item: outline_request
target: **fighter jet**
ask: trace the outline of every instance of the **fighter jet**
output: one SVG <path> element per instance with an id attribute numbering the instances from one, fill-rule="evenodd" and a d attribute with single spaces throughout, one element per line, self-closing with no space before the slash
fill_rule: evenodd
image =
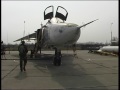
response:
<path id="1" fill-rule="evenodd" d="M 97 20 L 99 19 L 97 19 L 87 23 L 80 26 L 76 24 L 72 23 L 68 23 L 64 22 L 67 20 L 68 13 L 66 9 L 61 6 L 58 6 L 56 12 L 56 13 L 54 17 L 54 7 L 52 6 L 48 6 L 44 11 L 44 20 L 48 19 L 48 23 L 47 21 L 46 25 L 41 25 L 41 28 L 34 32 L 36 33 L 33 33 L 24 37 L 23 37 L 19 39 L 14 41 L 29 40 L 35 40 L 37 41 L 35 45 L 35 47 L 33 51 L 34 54 L 36 54 L 40 48 L 41 51 L 41 48 L 47 46 L 51 47 L 55 49 L 55 55 L 54 60 L 53 62 L 56 67 L 56 65 L 60 66 L 61 64 L 61 47 L 65 45 L 72 45 L 76 43 L 80 36 L 81 31 L 80 30 L 81 28 L 86 26 L 87 25 Z M 61 9 L 65 11 L 65 14 L 61 13 L 59 9 Z M 50 12 L 46 13 L 46 11 L 47 9 L 51 10 Z"/>

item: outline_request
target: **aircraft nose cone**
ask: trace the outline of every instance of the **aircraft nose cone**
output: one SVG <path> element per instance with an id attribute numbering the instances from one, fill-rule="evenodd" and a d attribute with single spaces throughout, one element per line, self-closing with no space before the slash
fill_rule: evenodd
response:
<path id="1" fill-rule="evenodd" d="M 70 27 L 66 29 L 66 37 L 67 43 L 72 43 L 76 42 L 79 38 L 80 34 L 80 29 L 76 27 Z"/>
<path id="2" fill-rule="evenodd" d="M 73 36 L 77 35 L 79 32 L 81 30 L 76 27 L 73 27 L 69 29 L 68 32 Z"/>
<path id="3" fill-rule="evenodd" d="M 58 45 L 69 44 L 74 44 L 79 38 L 80 34 L 80 30 L 81 29 L 77 28 L 77 26 L 62 26 L 56 30 L 54 30 L 53 35 L 50 36 L 54 38 L 51 39 L 54 44 Z"/>

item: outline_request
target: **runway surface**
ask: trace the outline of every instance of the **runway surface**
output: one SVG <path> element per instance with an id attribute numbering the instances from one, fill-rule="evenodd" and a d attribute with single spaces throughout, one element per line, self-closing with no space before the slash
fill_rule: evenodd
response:
<path id="1" fill-rule="evenodd" d="M 1 86 L 2 90 L 50 90 L 57 90 L 55 89 L 62 90 L 88 90 L 118 90 L 118 57 L 112 56 L 107 56 L 89 53 L 88 52 L 87 50 L 79 50 L 77 51 L 77 55 L 75 58 L 73 55 L 73 51 L 67 50 L 69 51 L 62 51 L 62 62 L 61 66 L 54 66 L 52 62 L 53 62 L 54 51 L 42 51 L 42 56 L 36 58 L 30 59 L 29 56 L 30 51 L 28 54 L 28 62 L 26 67 L 27 71 L 25 72 L 20 72 L 19 64 L 19 60 L 18 51 L 10 51 L 10 55 L 8 51 L 3 59 L 4 58 L 8 59 L 6 60 L 1 60 L 1 70 L 2 68 L 1 77 Z"/>

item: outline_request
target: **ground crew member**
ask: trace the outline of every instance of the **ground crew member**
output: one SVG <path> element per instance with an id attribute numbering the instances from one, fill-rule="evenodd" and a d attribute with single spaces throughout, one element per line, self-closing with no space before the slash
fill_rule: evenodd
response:
<path id="1" fill-rule="evenodd" d="M 1 43 L 1 60 L 3 57 L 3 55 L 6 60 L 5 53 L 5 48 L 2 40 Z"/>
<path id="2" fill-rule="evenodd" d="M 19 54 L 20 58 L 20 67 L 21 73 L 23 70 L 26 71 L 26 68 L 25 67 L 27 63 L 27 54 L 28 50 L 26 44 L 25 46 L 25 41 L 21 41 L 21 43 L 18 47 Z M 23 63 L 24 61 L 24 65 Z"/>

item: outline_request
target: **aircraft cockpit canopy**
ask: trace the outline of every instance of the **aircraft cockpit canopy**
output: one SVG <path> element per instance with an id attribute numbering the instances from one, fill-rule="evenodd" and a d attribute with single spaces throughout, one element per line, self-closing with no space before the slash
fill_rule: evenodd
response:
<path id="1" fill-rule="evenodd" d="M 51 20 L 53 18 L 54 16 L 54 7 L 52 6 L 48 6 L 44 11 L 44 20 L 49 19 L 50 19 L 52 23 L 53 22 L 56 22 L 56 20 L 58 21 L 58 18 L 62 20 L 64 21 L 62 22 L 66 21 L 68 14 L 67 10 L 64 8 L 60 6 L 58 6 L 56 11 L 55 18 L 57 19 L 55 20 L 56 19 L 53 20 Z M 48 9 L 49 9 L 52 8 L 51 10 L 53 11 L 51 11 L 47 13 L 46 13 Z M 63 13 L 64 11 L 64 15 Z M 61 11 L 63 12 L 60 12 Z M 59 19 L 59 21 L 60 21 L 60 20 Z"/>
<path id="2" fill-rule="evenodd" d="M 47 7 L 44 11 L 44 20 L 53 18 L 54 10 L 53 6 L 51 6 Z M 48 8 L 49 9 L 52 8 L 51 10 L 53 10 L 51 12 L 47 13 Z"/>
<path id="3" fill-rule="evenodd" d="M 57 7 L 55 18 L 56 17 L 62 19 L 64 21 L 66 21 L 68 14 L 67 10 L 64 8 L 60 6 Z M 59 10 L 64 11 L 64 14 L 57 11 Z"/>

